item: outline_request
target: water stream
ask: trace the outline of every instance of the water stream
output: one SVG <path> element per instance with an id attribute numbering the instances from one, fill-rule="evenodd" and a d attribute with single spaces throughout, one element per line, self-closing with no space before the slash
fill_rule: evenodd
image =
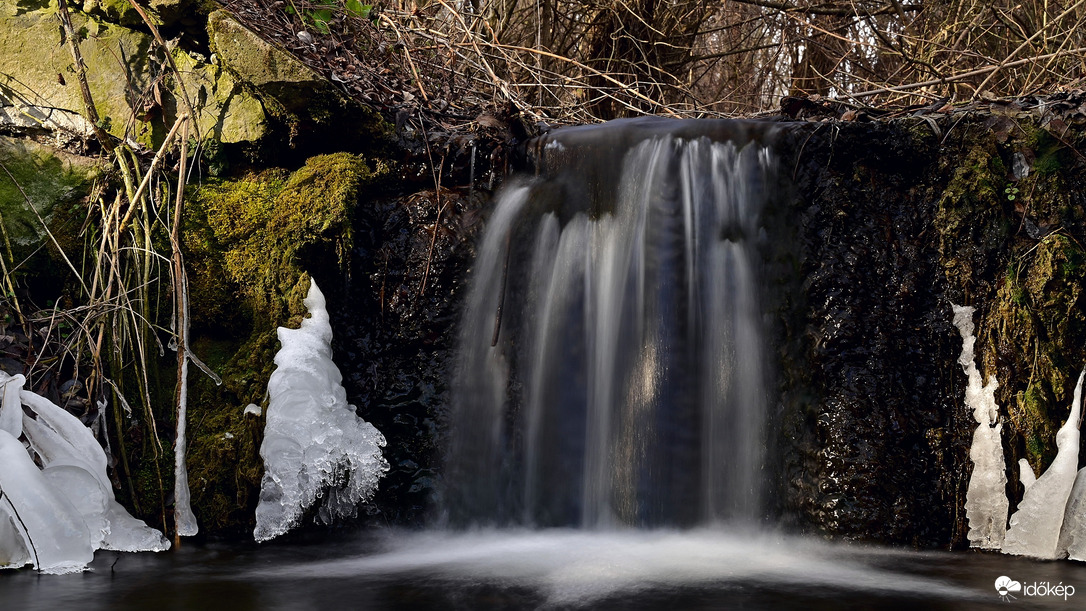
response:
<path id="1" fill-rule="evenodd" d="M 685 137 L 660 129 L 661 122 L 641 121 L 563 132 L 540 143 L 538 177 L 514 181 L 499 197 L 477 257 L 463 325 L 453 403 L 445 505 L 453 524 L 576 526 L 584 528 L 686 526 L 718 522 L 758 522 L 761 518 L 767 398 L 759 247 L 766 239 L 759 220 L 777 169 L 771 152 L 758 142 Z"/>
<path id="2" fill-rule="evenodd" d="M 128 554 L 100 551 L 86 574 L 39 576 L 30 571 L 0 571 L 0 599 L 4 608 L 25 611 L 72 609 L 91 611 L 220 611 L 324 609 L 404 610 L 589 609 L 728 609 L 834 611 L 843 609 L 968 610 L 1024 608 L 1062 610 L 1080 608 L 1081 590 L 1066 600 L 1057 596 L 1028 597 L 1019 591 L 1010 603 L 1001 601 L 993 583 L 1005 574 L 1026 585 L 1043 583 L 1086 586 L 1086 567 L 1072 563 L 1042 563 L 1018 557 L 965 552 L 917 551 L 841 544 L 763 533 L 754 537 L 731 534 L 718 528 L 684 530 L 588 531 L 581 529 L 408 532 L 336 532 L 264 545 L 248 544 L 191 545 L 165 554 Z"/>

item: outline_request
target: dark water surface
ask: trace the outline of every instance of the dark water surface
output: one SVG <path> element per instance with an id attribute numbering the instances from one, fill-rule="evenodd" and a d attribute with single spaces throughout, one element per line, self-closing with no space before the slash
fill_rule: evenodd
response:
<path id="1" fill-rule="evenodd" d="M 1038 562 L 1015 557 L 967 552 L 921 552 L 825 542 L 777 535 L 737 536 L 720 529 L 590 532 L 569 530 L 343 534 L 314 541 L 252 545 L 187 545 L 179 551 L 156 554 L 98 553 L 88 573 L 59 576 L 38 575 L 30 571 L 0 571 L 0 610 L 100 609 L 104 610 L 391 609 L 961 609 L 1081 609 L 1086 601 L 1086 565 L 1068 562 Z M 1015 595 L 1015 600 L 1001 601 L 993 582 L 1004 574 L 1028 587 L 1034 583 L 1075 587 L 1071 597 Z"/>

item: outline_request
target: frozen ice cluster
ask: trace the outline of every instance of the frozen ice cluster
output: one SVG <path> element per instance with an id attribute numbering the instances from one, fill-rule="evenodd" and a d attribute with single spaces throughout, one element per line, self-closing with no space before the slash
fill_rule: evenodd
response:
<path id="1" fill-rule="evenodd" d="M 260 450 L 265 469 L 256 515 L 255 540 L 268 540 L 289 531 L 319 502 L 315 517 L 321 524 L 355 516 L 359 503 L 371 497 L 388 466 L 381 453 L 386 440 L 375 428 L 356 415 L 354 406 L 347 403 L 341 373 L 331 359 L 332 332 L 324 296 L 313 281 L 304 302 L 310 314 L 297 330 L 279 327 L 278 336 L 281 347 L 274 360 L 277 367 L 268 381 L 269 401 L 264 439 Z"/>
<path id="2" fill-rule="evenodd" d="M 966 405 L 971 408 L 978 423 L 970 453 L 974 468 L 968 486 L 965 506 L 970 527 L 968 535 L 971 546 L 999 550 L 1005 553 L 1045 559 L 1069 558 L 1086 561 L 1086 468 L 1078 470 L 1083 386 L 1086 369 L 1079 376 L 1068 418 L 1056 435 L 1057 455 L 1042 475 L 1037 478 L 1025 459 L 1019 460 L 1020 480 L 1024 488 L 1024 496 L 1007 524 L 1008 501 L 1005 490 L 1006 481 L 997 406 L 993 396 L 998 384 L 993 380 L 981 386 L 980 375 L 973 361 L 973 308 L 954 306 L 954 322 L 964 339 L 960 362 L 969 378 L 966 394 Z"/>
<path id="3" fill-rule="evenodd" d="M 1042 475 L 1030 483 L 1016 512 L 1011 516 L 1010 525 L 1003 548 L 1004 553 L 1050 559 L 1054 559 L 1065 555 L 1066 548 L 1061 550 L 1059 544 L 1061 531 L 1065 522 L 1065 513 L 1078 470 L 1079 429 L 1081 421 L 1081 400 L 1084 372 L 1079 376 L 1070 413 L 1067 420 L 1056 434 L 1057 455 Z M 1030 472 L 1024 479 L 1028 482 L 1033 474 L 1027 464 L 1024 470 Z"/>
<path id="4" fill-rule="evenodd" d="M 959 361 L 968 378 L 965 401 L 978 423 L 974 433 L 969 455 L 974 467 L 968 484 L 965 507 L 969 528 L 967 536 L 971 546 L 986 549 L 1000 549 L 1004 541 L 1009 504 L 1005 489 L 1007 481 L 1001 438 L 1001 424 L 999 420 L 999 409 L 994 396 L 999 383 L 993 378 L 984 384 L 974 361 L 974 325 L 971 318 L 975 308 L 953 305 L 954 323 L 962 337 L 963 347 Z"/>
<path id="5" fill-rule="evenodd" d="M 124 551 L 163 551 L 170 545 L 161 533 L 129 515 L 116 501 L 106 472 L 107 460 L 104 451 L 92 434 L 78 419 L 45 398 L 22 388 L 26 378 L 0 372 L 3 398 L 0 408 L 0 567 L 16 568 L 29 564 L 46 573 L 66 573 L 84 570 L 97 549 Z"/>

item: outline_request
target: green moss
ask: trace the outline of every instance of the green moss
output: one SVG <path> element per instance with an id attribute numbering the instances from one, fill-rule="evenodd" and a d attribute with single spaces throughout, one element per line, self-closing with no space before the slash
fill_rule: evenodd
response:
<path id="1" fill-rule="evenodd" d="M 935 222 L 940 237 L 939 250 L 945 273 L 951 286 L 968 294 L 981 271 L 976 267 L 987 262 L 987 253 L 1005 241 L 1009 232 L 1009 226 L 1003 208 L 1005 201 L 1003 191 L 1007 172 L 993 139 L 979 137 L 967 140 L 965 155 L 955 161 L 955 166 L 943 169 L 952 172 L 952 176 L 940 196 Z"/>
<path id="2" fill-rule="evenodd" d="M 196 191 L 195 206 L 200 212 L 195 223 L 206 223 L 206 228 L 200 241 L 186 246 L 209 255 L 218 253 L 222 268 L 252 305 L 254 310 L 269 321 L 283 321 L 286 310 L 283 298 L 296 283 L 299 273 L 295 263 L 302 251 L 333 253 L 340 261 L 352 247 L 351 214 L 361 188 L 386 172 L 383 166 L 373 170 L 359 157 L 343 153 L 313 157 L 300 169 L 289 176 L 278 170 L 272 170 L 233 181 L 213 181 Z"/>
<path id="3" fill-rule="evenodd" d="M 221 372 L 222 386 L 216 386 L 200 374 L 194 373 L 190 414 L 191 439 L 188 461 L 194 508 L 199 521 L 214 532 L 250 527 L 262 470 L 258 452 L 264 418 L 243 414 L 245 404 L 262 404 L 277 345 L 276 327 L 297 325 L 305 312 L 302 301 L 310 285 L 306 270 L 344 265 L 353 244 L 352 218 L 364 186 L 380 178 L 387 170 L 382 166 L 372 167 L 357 156 L 339 153 L 313 157 L 298 171 L 269 170 L 234 180 L 214 180 L 190 191 L 184 236 L 186 255 L 189 261 L 195 354 L 206 359 L 213 370 Z"/>
<path id="4" fill-rule="evenodd" d="M 20 263 L 17 274 L 59 286 L 60 278 L 66 276 L 66 265 L 53 244 L 53 239 L 70 254 L 83 248 L 78 233 L 87 214 L 87 201 L 97 186 L 106 182 L 108 166 L 96 160 L 76 156 L 29 141 L 0 137 L 0 163 L 6 171 L 0 171 L 0 252 L 7 262 L 9 269 L 15 269 L 14 263 Z"/>
<path id="5" fill-rule="evenodd" d="M 1039 471 L 1055 457 L 1055 433 L 1068 415 L 1075 376 L 1085 355 L 1081 340 L 1086 332 L 1086 315 L 1083 310 L 1083 278 L 1081 272 L 1086 255 L 1074 240 L 1060 234 L 1051 234 L 1027 250 L 1013 262 L 982 325 L 982 344 L 990 348 L 985 355 L 986 370 L 1002 372 L 1001 383 L 1022 388 L 1014 393 L 1008 411 L 1014 427 L 1024 438 L 1027 461 Z"/>

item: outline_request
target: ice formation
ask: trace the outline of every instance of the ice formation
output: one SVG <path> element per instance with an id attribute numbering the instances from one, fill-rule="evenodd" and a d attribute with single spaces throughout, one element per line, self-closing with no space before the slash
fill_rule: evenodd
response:
<path id="1" fill-rule="evenodd" d="M 188 359 L 184 358 L 180 367 L 180 374 L 182 381 L 178 397 L 177 432 L 175 447 L 175 519 L 177 536 L 194 536 L 199 532 L 198 524 L 191 508 L 191 498 L 188 480 L 186 459 L 187 449 L 186 424 L 187 416 L 187 383 L 183 381 L 187 378 L 188 364 Z"/>
<path id="2" fill-rule="evenodd" d="M 1037 478 L 1031 467 L 1026 459 L 1023 458 L 1018 461 L 1020 473 L 1019 478 L 1024 490 L 1028 490 L 1036 480 Z"/>
<path id="3" fill-rule="evenodd" d="M 1045 559 L 1054 559 L 1060 556 L 1059 543 L 1066 510 L 1078 470 L 1078 452 L 1080 437 L 1082 385 L 1086 370 L 1080 375 L 1074 393 L 1073 403 L 1067 420 L 1057 433 L 1056 440 L 1058 451 L 1054 460 L 1039 478 L 1027 489 L 1018 509 L 1011 518 L 1003 548 L 1004 553 L 1029 556 Z"/>
<path id="4" fill-rule="evenodd" d="M 1068 557 L 1073 560 L 1086 561 L 1086 467 L 1078 471 L 1066 509 L 1059 539 L 1059 555 Z"/>
<path id="5" fill-rule="evenodd" d="M 268 382 L 269 404 L 266 413 L 265 436 L 260 450 L 265 469 L 256 515 L 255 540 L 262 541 L 281 535 L 298 524 L 304 514 L 320 500 L 316 518 L 324 523 L 356 515 L 358 504 L 371 496 L 388 466 L 380 452 L 386 441 L 381 433 L 356 415 L 354 406 L 347 403 L 341 373 L 331 359 L 332 332 L 324 296 L 312 281 L 305 302 L 310 314 L 297 330 L 279 327 L 278 335 L 281 347 L 274 360 L 277 367 Z"/>
<path id="6" fill-rule="evenodd" d="M 161 533 L 129 515 L 116 501 L 107 475 L 105 453 L 92 434 L 76 417 L 37 394 L 22 389 L 23 375 L 11 377 L 0 371 L 0 384 L 4 385 L 3 402 L 0 406 L 0 510 L 0 566 L 17 567 L 31 563 L 44 572 L 61 573 L 83 570 L 93 557 L 93 550 L 101 548 L 122 551 L 162 551 L 170 546 Z M 26 445 L 19 440 L 20 435 L 26 439 Z"/>
<path id="7" fill-rule="evenodd" d="M 970 527 L 967 535 L 971 546 L 986 549 L 1000 549 L 1004 542 L 1009 502 L 1006 493 L 1005 463 L 1001 441 L 1001 425 L 994 395 L 999 383 L 993 377 L 984 385 L 974 362 L 974 343 L 973 307 L 953 305 L 954 323 L 963 338 L 963 347 L 959 361 L 968 378 L 965 400 L 967 407 L 971 408 L 978 425 L 974 433 L 969 455 L 973 465 L 973 471 L 968 484 L 965 507 Z"/>
<path id="8" fill-rule="evenodd" d="M 176 536 L 195 536 L 199 531 L 198 523 L 191 509 L 191 497 L 187 469 L 187 437 L 186 433 L 187 423 L 188 367 L 191 354 L 189 346 L 189 326 L 188 289 L 187 280 L 182 269 L 180 276 L 182 298 L 181 302 L 182 314 L 179 318 L 180 330 L 179 363 L 178 378 L 175 453 L 175 472 L 174 485 L 175 507 L 174 511 Z"/>

